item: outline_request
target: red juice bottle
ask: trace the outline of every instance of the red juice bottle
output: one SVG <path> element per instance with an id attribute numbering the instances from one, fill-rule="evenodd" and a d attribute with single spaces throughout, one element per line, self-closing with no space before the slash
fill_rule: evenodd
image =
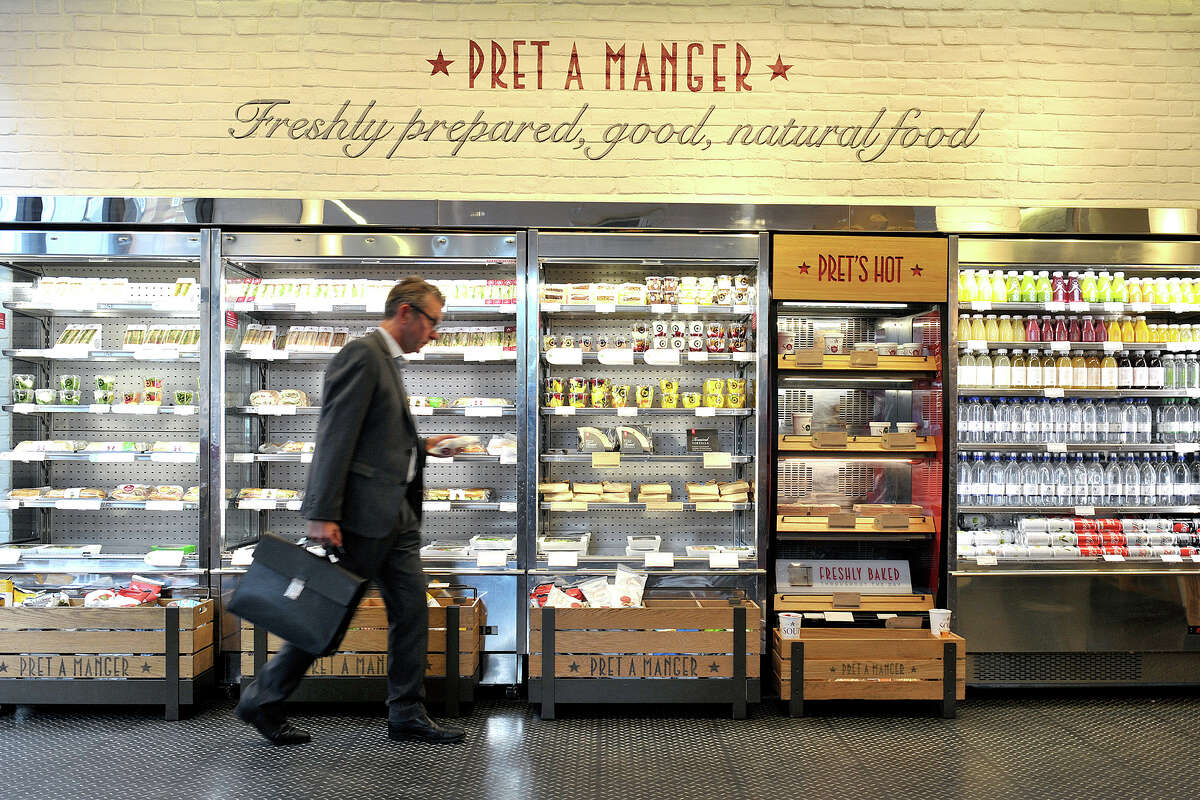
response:
<path id="1" fill-rule="evenodd" d="M 1078 341 L 1093 343 L 1096 341 L 1096 331 L 1091 316 L 1084 316 L 1081 328 L 1081 339 Z"/>
<path id="2" fill-rule="evenodd" d="M 1052 289 L 1052 300 L 1055 302 L 1067 302 L 1067 289 L 1065 280 L 1062 272 L 1054 272 L 1052 275 L 1051 285 Z"/>
<path id="3" fill-rule="evenodd" d="M 1070 320 L 1068 327 L 1068 341 L 1075 342 L 1084 341 L 1081 326 L 1078 318 L 1072 317 Z"/>
<path id="4" fill-rule="evenodd" d="M 1037 342 L 1041 341 L 1041 333 L 1037 317 L 1031 315 L 1026 322 L 1025 329 L 1025 337 L 1027 342 Z"/>
<path id="5" fill-rule="evenodd" d="M 1060 315 L 1055 317 L 1056 320 L 1053 331 L 1053 338 L 1048 341 L 1070 341 L 1068 334 L 1068 330 L 1064 316 Z"/>
<path id="6" fill-rule="evenodd" d="M 1042 318 L 1041 337 L 1041 341 L 1046 342 L 1054 341 L 1054 330 L 1053 323 L 1049 315 L 1043 315 Z"/>

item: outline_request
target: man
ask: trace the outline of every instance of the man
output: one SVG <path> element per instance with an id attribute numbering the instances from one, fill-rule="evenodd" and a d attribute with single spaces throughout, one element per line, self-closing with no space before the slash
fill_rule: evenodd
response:
<path id="1" fill-rule="evenodd" d="M 465 737 L 464 729 L 431 721 L 423 705 L 428 623 L 425 580 L 419 557 L 424 454 L 451 434 L 420 439 L 413 422 L 401 377 L 402 353 L 415 352 L 436 338 L 445 299 L 436 287 L 413 275 L 395 286 L 387 297 L 382 325 L 368 336 L 352 341 L 334 356 L 326 372 L 316 445 L 301 512 L 308 521 L 308 539 L 343 550 L 342 566 L 378 583 L 389 616 L 388 721 L 390 739 L 458 743 Z M 286 643 L 245 691 L 234 713 L 274 744 L 301 744 L 310 741 L 310 735 L 287 721 L 282 707 L 316 657 Z"/>

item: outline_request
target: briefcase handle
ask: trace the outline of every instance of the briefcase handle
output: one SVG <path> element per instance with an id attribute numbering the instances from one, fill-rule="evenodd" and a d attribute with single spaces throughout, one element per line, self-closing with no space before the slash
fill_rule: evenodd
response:
<path id="1" fill-rule="evenodd" d="M 448 593 L 452 599 L 461 598 L 467 598 L 474 600 L 478 600 L 478 588 L 476 587 L 464 584 L 444 584 L 435 586 L 429 586 L 428 590 L 431 594 L 435 591 L 441 592 L 444 591 Z"/>

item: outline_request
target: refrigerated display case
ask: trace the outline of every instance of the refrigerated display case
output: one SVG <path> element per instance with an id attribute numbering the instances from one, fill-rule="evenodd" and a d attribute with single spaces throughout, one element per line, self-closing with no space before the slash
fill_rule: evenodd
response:
<path id="1" fill-rule="evenodd" d="M 530 246 L 527 346 L 531 354 L 528 379 L 531 444 L 528 507 L 529 584 L 572 585 L 625 567 L 645 576 L 647 597 L 670 590 L 700 590 L 711 603 L 714 589 L 749 599 L 757 616 L 765 593 L 762 463 L 757 456 L 767 448 L 765 343 L 759 326 L 767 307 L 767 241 L 760 235 L 533 233 Z M 591 682 L 571 699 L 572 681 L 554 681 L 556 702 L 626 702 L 641 698 Z M 666 680 L 654 691 L 658 700 L 698 701 L 694 682 Z M 530 674 L 530 700 L 538 702 L 549 675 Z M 750 701 L 757 701 L 761 686 L 756 678 L 749 683 Z"/>
<path id="2" fill-rule="evenodd" d="M 957 240 L 959 288 L 953 352 L 956 364 L 955 529 L 950 585 L 958 629 L 968 641 L 968 681 L 984 685 L 1195 683 L 1200 655 L 1200 560 L 1196 406 L 1200 388 L 1193 324 L 1200 323 L 1195 284 L 1200 274 L 1200 244 L 1193 239 L 963 238 Z"/>
<path id="3" fill-rule="evenodd" d="M 473 587 L 487 606 L 488 626 L 479 681 L 509 685 L 519 681 L 516 606 L 524 554 L 518 548 L 524 477 L 521 473 L 525 390 L 519 370 L 525 351 L 517 332 L 523 324 L 523 234 L 386 233 L 324 234 L 225 233 L 222 240 L 221 351 L 216 379 L 226 401 L 218 439 L 223 442 L 223 467 L 214 478 L 228 498 L 219 531 L 221 590 L 227 596 L 250 555 L 246 551 L 265 531 L 299 541 L 306 531 L 299 512 L 319 418 L 324 367 L 345 342 L 378 327 L 387 291 L 404 277 L 414 273 L 436 284 L 447 298 L 437 338 L 420 352 L 406 355 L 403 371 L 411 409 L 421 435 L 451 433 L 478 437 L 474 452 L 426 460 L 422 529 L 422 562 L 432 581 Z M 383 698 L 385 679 L 377 675 L 352 681 L 305 681 L 300 690 L 310 699 Z M 238 626 L 230 624 L 228 647 L 237 649 Z"/>
<path id="4" fill-rule="evenodd" d="M 202 334 L 207 324 L 208 249 L 215 232 L 12 231 L 0 232 L 4 308 L 0 312 L 0 377 L 9 389 L 0 419 L 3 435 L 0 469 L 4 500 L 0 526 L 0 606 L 45 601 L 42 608 L 31 608 L 1 649 L 0 703 L 163 703 L 173 717 L 213 675 L 211 658 L 188 661 L 183 673 L 146 658 L 131 672 L 119 635 L 73 644 L 72 634 L 53 638 L 52 629 L 71 626 L 65 613 L 83 610 L 50 607 L 57 592 L 83 593 L 125 587 L 138 580 L 175 600 L 207 596 L 209 491 L 207 479 L 208 397 L 201 389 L 209 350 Z M 143 642 L 161 661 L 172 661 L 164 630 L 159 643 Z M 103 660 L 108 671 L 89 672 L 92 662 Z M 144 617 L 141 628 L 163 628 L 159 623 Z M 47 665 L 43 671 L 24 668 L 35 661 Z M 48 654 L 36 659 L 18 657 L 29 652 Z M 44 626 L 32 617 L 45 614 Z M 123 680 L 89 680 L 99 676 Z"/>

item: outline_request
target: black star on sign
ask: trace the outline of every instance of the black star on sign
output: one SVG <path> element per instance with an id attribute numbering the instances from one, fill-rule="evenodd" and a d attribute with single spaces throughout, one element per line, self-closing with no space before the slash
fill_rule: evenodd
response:
<path id="1" fill-rule="evenodd" d="M 715 673 L 719 672 L 719 665 L 715 662 L 709 665 L 710 672 Z"/>
<path id="2" fill-rule="evenodd" d="M 802 263 L 798 268 L 801 275 L 806 275 L 809 273 L 810 267 L 807 263 Z"/>
<path id="3" fill-rule="evenodd" d="M 448 66 L 454 62 L 453 60 L 445 59 L 441 50 L 439 49 L 436 59 L 425 59 L 432 65 L 432 69 L 430 75 L 442 74 L 449 75 L 448 70 Z"/>
<path id="4" fill-rule="evenodd" d="M 0 673 L 6 673 L 9 666 L 5 663 L 0 663 Z"/>
<path id="5" fill-rule="evenodd" d="M 152 668 L 148 663 L 144 662 L 141 666 L 142 673 L 147 673 L 151 672 Z"/>
<path id="6" fill-rule="evenodd" d="M 911 667 L 911 671 L 912 673 L 916 673 L 917 672 L 917 668 L 915 665 Z"/>
<path id="7" fill-rule="evenodd" d="M 578 672 L 581 666 L 576 662 L 571 662 L 568 669 L 572 672 Z"/>
<path id="8" fill-rule="evenodd" d="M 919 265 L 915 265 L 910 269 L 914 277 L 920 277 L 922 273 L 922 269 Z"/>
<path id="9" fill-rule="evenodd" d="M 830 670 L 831 674 L 836 674 L 836 667 L 831 667 Z"/>

